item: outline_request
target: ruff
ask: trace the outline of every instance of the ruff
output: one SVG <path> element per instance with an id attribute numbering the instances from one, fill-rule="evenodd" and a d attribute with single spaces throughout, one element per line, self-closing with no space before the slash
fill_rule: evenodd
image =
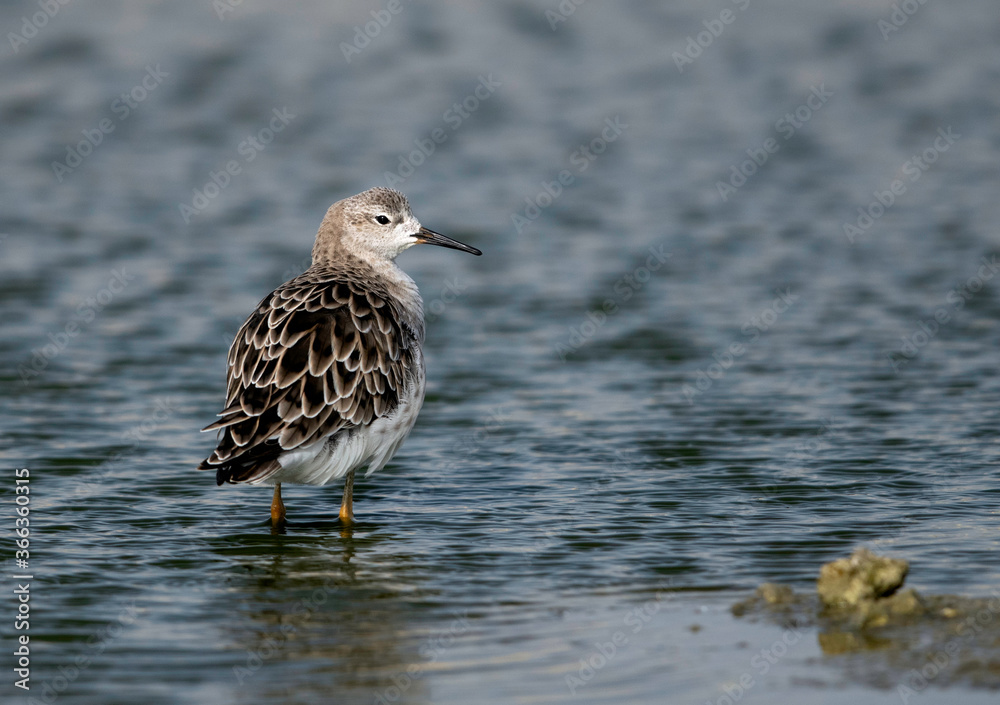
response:
<path id="1" fill-rule="evenodd" d="M 202 430 L 220 430 L 219 446 L 198 468 L 216 470 L 216 482 L 275 485 L 271 519 L 276 523 L 284 522 L 280 483 L 324 485 L 346 477 L 341 519 L 352 521 L 352 487 L 355 470 L 367 467 L 367 476 L 381 469 L 393 457 L 412 429 L 423 401 L 425 373 L 421 347 L 424 337 L 423 306 L 416 284 L 393 262 L 396 256 L 414 244 L 427 243 L 481 255 L 480 251 L 420 226 L 403 195 L 388 188 L 375 188 L 332 205 L 318 231 L 311 268 L 265 297 L 237 334 L 228 354 L 228 396 L 219 420 Z"/>

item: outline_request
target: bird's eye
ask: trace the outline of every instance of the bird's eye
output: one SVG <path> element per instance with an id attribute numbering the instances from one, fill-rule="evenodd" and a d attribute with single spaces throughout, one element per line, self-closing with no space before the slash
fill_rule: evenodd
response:
<path id="1" fill-rule="evenodd" d="M 374 218 L 376 222 L 382 225 L 387 225 L 391 222 L 389 218 L 385 215 L 379 215 Z"/>

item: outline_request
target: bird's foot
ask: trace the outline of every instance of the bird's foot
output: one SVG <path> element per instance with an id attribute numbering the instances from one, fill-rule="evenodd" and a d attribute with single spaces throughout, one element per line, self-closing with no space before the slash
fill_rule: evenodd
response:
<path id="1" fill-rule="evenodd" d="M 276 483 L 270 510 L 272 525 L 276 527 L 283 526 L 286 522 L 286 511 L 281 496 L 280 483 Z"/>

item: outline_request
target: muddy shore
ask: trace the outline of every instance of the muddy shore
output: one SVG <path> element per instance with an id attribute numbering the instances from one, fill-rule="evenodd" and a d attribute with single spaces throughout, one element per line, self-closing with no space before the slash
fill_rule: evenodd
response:
<path id="1" fill-rule="evenodd" d="M 1000 589 L 988 597 L 924 594 L 902 586 L 910 570 L 906 560 L 879 556 L 861 548 L 851 556 L 822 566 L 815 592 L 797 592 L 790 587 L 772 583 L 761 584 L 754 595 L 731 606 L 736 617 L 772 622 L 788 629 L 818 627 L 818 643 L 826 657 L 839 661 L 847 670 L 850 681 L 897 690 L 904 702 L 924 689 L 959 685 L 1000 690 Z"/>

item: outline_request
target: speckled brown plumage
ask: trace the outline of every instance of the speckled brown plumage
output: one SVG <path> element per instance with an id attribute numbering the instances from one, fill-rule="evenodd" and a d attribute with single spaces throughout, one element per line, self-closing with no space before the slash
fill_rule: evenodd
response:
<path id="1" fill-rule="evenodd" d="M 421 332 L 411 329 L 389 291 L 370 280 L 363 282 L 363 269 L 343 264 L 315 266 L 266 296 L 240 330 L 230 349 L 227 400 L 219 419 L 204 430 L 222 429 L 218 448 L 199 466 L 203 469 L 216 468 L 218 484 L 259 480 L 278 468 L 276 461 L 282 452 L 311 444 L 345 429 L 370 425 L 374 419 L 388 416 L 397 406 L 414 367 L 413 346 L 420 344 Z"/>
<path id="2" fill-rule="evenodd" d="M 313 248 L 311 268 L 265 297 L 238 333 L 229 351 L 227 400 L 219 419 L 205 429 L 219 431 L 218 447 L 198 468 L 215 470 L 217 483 L 274 484 L 271 512 L 272 529 L 278 530 L 287 523 L 281 484 L 325 485 L 343 478 L 344 488 L 339 517 L 346 524 L 353 522 L 353 484 L 356 471 L 366 467 L 368 476 L 386 466 L 412 430 L 425 397 L 425 372 L 421 347 L 424 333 L 423 304 L 415 283 L 393 261 L 399 254 L 415 244 L 431 244 L 481 255 L 479 250 L 423 227 L 412 213 L 404 195 L 380 186 L 332 204 L 321 222 Z"/>

